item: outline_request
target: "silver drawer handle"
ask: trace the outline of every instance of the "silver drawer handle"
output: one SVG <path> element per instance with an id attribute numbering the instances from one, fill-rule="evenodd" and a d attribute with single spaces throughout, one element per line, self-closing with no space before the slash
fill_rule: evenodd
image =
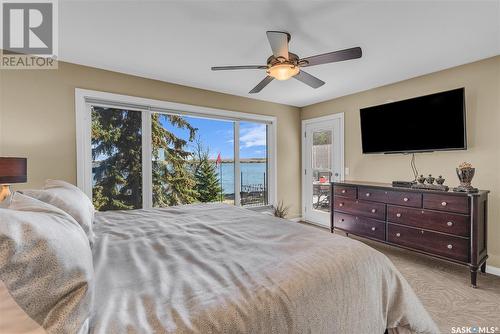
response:
<path id="1" fill-rule="evenodd" d="M 447 247 L 448 249 L 452 249 L 454 247 L 450 244 L 448 244 Z"/>
<path id="2" fill-rule="evenodd" d="M 440 204 L 443 206 L 446 206 L 447 204 L 448 203 L 444 201 Z"/>
<path id="3" fill-rule="evenodd" d="M 451 227 L 452 225 L 453 227 L 453 222 L 449 221 L 447 222 L 447 226 Z"/>
<path id="4" fill-rule="evenodd" d="M 371 230 L 374 231 L 377 229 L 374 227 L 372 227 Z"/>
<path id="5" fill-rule="evenodd" d="M 424 230 L 419 231 L 422 233 L 420 234 L 424 234 Z"/>
<path id="6" fill-rule="evenodd" d="M 366 197 L 370 197 L 371 194 L 370 193 L 366 193 L 365 195 Z"/>
<path id="7" fill-rule="evenodd" d="M 339 207 L 343 207 L 344 204 L 343 203 L 339 203 Z"/>
<path id="8" fill-rule="evenodd" d="M 401 213 L 397 213 L 396 216 L 396 217 L 400 218 L 398 217 L 401 217 Z"/>
<path id="9" fill-rule="evenodd" d="M 338 221 L 339 223 L 344 221 L 344 219 L 339 219 Z"/>
<path id="10" fill-rule="evenodd" d="M 400 233 L 396 233 L 396 237 L 400 237 L 402 235 Z"/>
<path id="11" fill-rule="evenodd" d="M 404 202 L 408 202 L 409 200 L 409 198 L 405 197 L 403 199 Z"/>
<path id="12" fill-rule="evenodd" d="M 373 213 L 376 213 L 377 210 L 375 209 L 371 209 L 372 214 Z"/>
<path id="13" fill-rule="evenodd" d="M 346 193 L 346 190 L 344 189 L 342 189 L 341 193 Z"/>

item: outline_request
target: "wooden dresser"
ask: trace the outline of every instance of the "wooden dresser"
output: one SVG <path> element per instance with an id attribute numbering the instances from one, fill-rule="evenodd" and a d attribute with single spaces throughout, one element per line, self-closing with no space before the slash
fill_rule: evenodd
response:
<path id="1" fill-rule="evenodd" d="M 471 285 L 476 288 L 477 273 L 478 269 L 485 273 L 487 254 L 487 199 L 489 191 L 482 191 L 472 194 L 393 187 L 389 184 L 362 182 L 347 182 L 332 182 L 331 231 L 337 230 L 389 244 L 469 266 L 471 274 Z"/>

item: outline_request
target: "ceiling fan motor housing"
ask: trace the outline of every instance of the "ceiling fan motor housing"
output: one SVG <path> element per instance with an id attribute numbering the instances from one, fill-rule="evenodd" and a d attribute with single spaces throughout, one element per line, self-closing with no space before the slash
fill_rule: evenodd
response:
<path id="1" fill-rule="evenodd" d="M 272 54 L 267 60 L 267 62 L 268 68 L 278 64 L 288 63 L 292 65 L 298 66 L 299 64 L 299 58 L 296 54 L 289 52 L 289 59 L 287 60 L 286 58 L 282 57 L 276 57 Z"/>

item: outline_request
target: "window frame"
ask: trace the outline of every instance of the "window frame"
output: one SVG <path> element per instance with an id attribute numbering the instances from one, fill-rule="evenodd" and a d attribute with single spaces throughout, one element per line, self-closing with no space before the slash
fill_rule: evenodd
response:
<path id="1" fill-rule="evenodd" d="M 76 88 L 75 93 L 76 133 L 77 181 L 77 186 L 92 200 L 92 160 L 91 137 L 91 106 L 95 105 L 100 106 L 119 108 L 141 112 L 142 138 L 142 169 L 143 209 L 153 208 L 152 191 L 152 155 L 151 132 L 151 114 L 156 113 L 162 113 L 234 121 L 234 154 L 235 166 L 234 170 L 235 198 L 235 205 L 241 206 L 240 195 L 241 188 L 239 176 L 239 121 L 246 121 L 267 124 L 268 201 L 268 206 L 275 205 L 277 200 L 277 117 L 257 114 L 253 114 L 221 109 L 211 108 L 179 103 L 105 92 Z"/>

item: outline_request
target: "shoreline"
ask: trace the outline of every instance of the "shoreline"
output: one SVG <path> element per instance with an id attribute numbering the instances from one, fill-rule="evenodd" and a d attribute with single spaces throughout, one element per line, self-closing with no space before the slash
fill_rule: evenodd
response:
<path id="1" fill-rule="evenodd" d="M 240 159 L 240 163 L 266 163 L 268 159 L 264 158 L 251 158 L 249 159 Z M 225 164 L 223 163 L 229 164 L 234 163 L 234 160 L 229 160 L 223 159 L 222 158 L 221 163 Z M 209 159 L 210 162 L 215 163 L 216 161 L 216 159 Z"/>

